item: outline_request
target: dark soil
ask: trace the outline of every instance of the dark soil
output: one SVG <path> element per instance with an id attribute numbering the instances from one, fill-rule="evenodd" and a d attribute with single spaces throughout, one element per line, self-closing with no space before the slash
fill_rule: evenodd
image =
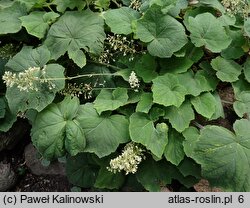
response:
<path id="1" fill-rule="evenodd" d="M 28 168 L 25 163 L 24 152 L 25 146 L 30 143 L 30 140 L 29 135 L 26 135 L 23 140 L 22 140 L 11 150 L 5 150 L 1 152 L 0 153 L 0 162 L 9 163 L 10 163 L 12 168 L 15 172 L 17 176 L 17 181 L 14 187 L 13 187 L 8 191 L 19 192 L 69 192 L 71 188 L 71 186 L 68 181 L 66 177 L 60 176 L 54 176 L 56 175 L 51 176 L 47 175 L 48 176 L 39 176 L 32 174 Z"/>

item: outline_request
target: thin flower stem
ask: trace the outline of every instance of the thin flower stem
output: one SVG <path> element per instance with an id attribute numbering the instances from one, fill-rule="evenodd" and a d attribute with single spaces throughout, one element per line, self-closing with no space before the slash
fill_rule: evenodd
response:
<path id="1" fill-rule="evenodd" d="M 112 68 L 116 70 L 124 70 L 121 68 L 110 64 L 97 62 L 95 61 L 90 60 L 87 62 L 94 63 L 100 65 L 106 66 L 107 67 Z"/>
<path id="2" fill-rule="evenodd" d="M 88 77 L 99 76 L 120 76 L 120 75 L 112 73 L 98 73 L 94 74 L 87 74 L 74 76 L 70 77 L 55 78 L 51 78 L 39 79 L 42 80 L 46 80 L 50 81 L 55 80 L 70 80 L 84 77 Z"/>
<path id="3" fill-rule="evenodd" d="M 118 88 L 108 88 L 102 87 L 104 88 L 92 88 L 92 90 L 101 90 L 101 89 L 114 90 Z M 124 88 L 123 86 L 123 89 L 134 90 L 130 88 Z"/>
<path id="4" fill-rule="evenodd" d="M 112 1 L 118 8 L 122 6 L 115 0 L 112 0 Z"/>

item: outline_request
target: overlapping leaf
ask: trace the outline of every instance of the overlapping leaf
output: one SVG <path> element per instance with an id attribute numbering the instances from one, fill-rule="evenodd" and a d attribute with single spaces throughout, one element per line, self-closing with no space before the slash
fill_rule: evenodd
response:
<path id="1" fill-rule="evenodd" d="M 242 68 L 239 64 L 232 60 L 228 60 L 221 57 L 216 57 L 218 58 L 213 59 L 211 63 L 212 67 L 218 72 L 216 74 L 219 79 L 225 82 L 233 82 L 238 80 L 238 76 L 241 74 Z"/>
<path id="2" fill-rule="evenodd" d="M 65 82 L 63 79 L 64 77 L 64 69 L 61 65 L 57 64 L 48 64 L 45 68 L 45 74 L 43 78 L 50 79 L 49 83 L 37 83 L 38 91 L 32 90 L 28 93 L 25 91 L 21 91 L 15 86 L 7 88 L 6 97 L 8 101 L 11 112 L 15 114 L 20 111 L 23 112 L 28 109 L 35 109 L 38 111 L 42 110 L 53 101 L 57 92 L 64 88 Z M 38 48 L 33 49 L 30 47 L 25 47 L 9 61 L 6 65 L 8 71 L 11 71 L 16 73 L 23 72 L 31 67 L 38 67 L 43 68 L 50 59 L 50 53 L 47 48 L 42 46 Z M 51 89 L 49 89 L 51 85 L 55 86 Z"/>
<path id="3" fill-rule="evenodd" d="M 216 101 L 214 97 L 211 93 L 207 92 L 206 92 L 197 97 L 192 98 L 191 101 L 192 104 L 197 112 L 203 116 L 210 119 L 216 111 Z"/>
<path id="4" fill-rule="evenodd" d="M 166 73 L 168 74 L 162 75 L 164 76 L 159 76 L 153 80 L 152 93 L 153 91 L 153 99 L 155 103 L 161 104 L 165 106 L 170 106 L 172 105 L 178 107 L 183 103 L 185 99 L 185 95 L 188 94 L 186 90 L 180 83 L 178 79 L 177 75 Z"/>
<path id="5" fill-rule="evenodd" d="M 169 131 L 168 143 L 165 148 L 164 153 L 165 158 L 173 164 L 177 166 L 178 166 L 180 162 L 184 159 L 185 154 L 183 149 L 183 145 L 182 144 L 184 139 L 182 135 L 174 130 L 173 128 L 171 131 Z"/>
<path id="6" fill-rule="evenodd" d="M 77 121 L 79 121 L 80 125 L 84 131 L 87 142 L 86 147 L 84 151 L 94 153 L 99 157 L 103 157 L 108 155 L 113 152 L 115 152 L 118 146 L 122 143 L 129 141 L 129 132 L 128 128 L 129 124 L 125 116 L 119 115 L 99 115 L 94 108 L 93 104 L 88 103 L 80 107 L 78 114 Z"/>
<path id="7" fill-rule="evenodd" d="M 149 44 L 147 47 L 150 54 L 154 56 L 163 57 L 161 58 L 171 57 L 173 53 L 177 51 L 183 47 L 187 43 L 187 39 L 183 25 L 176 20 L 172 17 L 166 14 L 160 13 L 160 7 L 156 6 L 153 6 L 149 9 L 148 9 L 144 16 L 136 22 L 136 26 L 135 33 L 138 38 L 142 41 Z"/>
<path id="8" fill-rule="evenodd" d="M 201 134 L 199 139 L 196 143 L 192 157 L 197 162 L 201 164 L 203 176 L 209 180 L 212 185 L 220 186 L 229 191 L 250 191 L 250 180 L 249 173 L 250 167 L 249 163 L 250 153 L 250 121 L 243 119 L 235 122 L 233 127 L 234 127 L 235 134 L 226 129 L 222 127 L 214 126 L 208 126 L 201 130 Z M 218 178 L 223 178 L 223 180 L 218 180 Z"/>
<path id="9" fill-rule="evenodd" d="M 135 113 L 131 115 L 129 128 L 130 134 L 132 141 L 143 144 L 143 145 L 155 155 L 159 158 L 161 157 L 168 142 L 168 126 L 164 123 L 159 123 L 155 126 L 154 127 L 154 122 L 146 115 L 148 114 L 140 113 Z"/>
<path id="10" fill-rule="evenodd" d="M 169 119 L 169 121 L 173 127 L 174 128 L 179 132 L 181 132 L 185 130 L 189 125 L 191 120 L 195 119 L 195 115 L 191 105 L 190 102 L 186 101 L 179 107 L 171 106 L 166 109 L 165 118 Z"/>
<path id="11" fill-rule="evenodd" d="M 35 12 L 31 12 L 29 15 L 20 17 L 20 19 L 22 22 L 22 26 L 24 26 L 29 34 L 39 38 L 40 39 L 44 37 L 46 33 L 49 28 L 50 22 L 54 21 L 60 15 L 54 12 L 47 12 L 33 11 Z"/>
<path id="12" fill-rule="evenodd" d="M 123 34 L 127 35 L 131 33 L 132 33 L 132 21 L 136 20 L 140 18 L 140 13 L 133 9 L 128 7 L 123 7 L 116 9 L 112 9 L 105 12 L 104 15 L 105 20 L 106 24 L 110 27 L 112 32 L 118 34 Z"/>
<path id="13" fill-rule="evenodd" d="M 103 111 L 114 110 L 126 104 L 128 99 L 127 90 L 128 89 L 122 88 L 117 88 L 113 91 L 108 90 L 106 89 L 102 89 L 98 96 L 96 98 L 94 102 L 94 106 L 98 113 L 101 114 Z"/>
<path id="14" fill-rule="evenodd" d="M 15 2 L 14 4 L 8 7 L 4 8 L 0 8 L 0 34 L 16 33 L 16 32 L 20 31 L 22 26 L 19 17 L 26 15 L 26 7 L 18 2 Z"/>
<path id="15" fill-rule="evenodd" d="M 84 132 L 76 118 L 78 114 L 79 104 L 79 100 L 76 98 L 71 99 L 70 97 L 66 97 L 63 101 L 57 104 L 51 104 L 45 109 L 37 115 L 36 119 L 33 124 L 31 132 L 32 141 L 38 150 L 43 156 L 45 158 L 49 160 L 60 157 L 64 156 L 67 150 L 73 156 L 80 152 L 84 151 L 86 145 L 86 141 L 85 137 Z"/>
<path id="16" fill-rule="evenodd" d="M 231 43 L 231 39 L 227 34 L 224 27 L 223 26 L 220 21 L 215 18 L 211 13 L 201 13 L 203 14 L 199 14 L 195 17 L 189 17 L 188 19 L 188 23 L 186 23 L 186 25 L 188 29 L 191 33 L 190 37 L 193 44 L 197 47 L 204 46 L 208 49 L 215 53 L 221 52 L 222 50 L 227 48 L 230 44 Z"/>
<path id="17" fill-rule="evenodd" d="M 79 59 L 79 54 L 84 56 L 82 52 L 80 52 L 82 49 L 88 52 L 95 54 L 99 54 L 102 50 L 103 46 L 103 42 L 105 38 L 104 28 L 103 27 L 104 21 L 99 15 L 88 10 L 80 12 L 73 11 L 71 12 L 66 12 L 60 17 L 58 21 L 53 24 L 50 28 L 45 43 L 51 52 L 53 59 L 57 59 L 61 56 L 68 52 L 70 58 L 80 67 L 84 66 L 86 62 L 86 58 Z"/>

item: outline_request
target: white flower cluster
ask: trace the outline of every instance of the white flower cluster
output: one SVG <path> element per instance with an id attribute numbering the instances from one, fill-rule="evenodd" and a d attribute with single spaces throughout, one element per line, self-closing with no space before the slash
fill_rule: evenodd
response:
<path id="1" fill-rule="evenodd" d="M 77 96 L 75 97 L 80 97 L 82 94 L 84 97 L 84 99 L 91 99 L 92 97 L 93 88 L 92 87 L 90 82 L 90 84 L 86 84 L 80 83 L 82 84 L 78 85 L 75 83 L 71 84 L 73 83 L 68 83 L 66 87 L 62 90 L 60 92 L 61 94 L 67 96 L 65 95 L 70 95 L 72 97 Z"/>
<path id="2" fill-rule="evenodd" d="M 126 144 L 122 153 L 122 154 L 115 158 L 110 161 L 110 167 L 107 167 L 108 170 L 113 173 L 120 172 L 123 170 L 126 172 L 126 175 L 130 173 L 134 174 L 135 173 L 137 172 L 138 166 L 145 157 L 143 153 L 145 151 L 133 142 L 129 142 L 131 143 Z"/>
<path id="3" fill-rule="evenodd" d="M 56 87 L 54 83 L 53 83 L 49 80 L 45 78 L 46 70 L 45 72 L 46 66 L 46 64 L 42 69 L 39 67 L 30 67 L 26 70 L 23 72 L 18 73 L 14 73 L 9 71 L 6 71 L 2 77 L 3 80 L 7 87 L 13 87 L 15 84 L 19 90 L 28 92 L 31 91 L 38 91 L 38 85 L 42 83 L 47 83 L 50 90 L 51 90 Z"/>
<path id="4" fill-rule="evenodd" d="M 129 7 L 135 10 L 139 11 L 142 4 L 143 3 L 139 0 L 131 0 L 130 3 Z"/>
<path id="5" fill-rule="evenodd" d="M 126 38 L 128 37 L 117 34 L 113 34 L 115 35 L 108 35 L 105 41 L 104 47 L 104 51 L 101 54 L 98 59 L 98 62 L 103 63 L 110 63 L 111 61 L 115 61 L 115 57 L 121 54 L 124 56 L 129 56 L 129 60 L 131 61 L 134 59 L 134 55 L 137 53 L 136 48 L 139 46 L 134 42 L 133 38 L 132 40 L 130 40 Z"/>
<path id="6" fill-rule="evenodd" d="M 133 71 L 132 71 L 129 77 L 129 83 L 131 88 L 135 90 L 134 91 L 138 92 L 138 91 L 139 85 L 140 87 L 139 81 L 137 77 L 135 72 Z"/>
<path id="7" fill-rule="evenodd" d="M 248 16 L 249 5 L 248 4 L 247 0 L 222 0 L 221 2 L 224 7 L 225 8 L 227 13 L 231 15 L 234 15 L 239 14 L 244 16 Z"/>

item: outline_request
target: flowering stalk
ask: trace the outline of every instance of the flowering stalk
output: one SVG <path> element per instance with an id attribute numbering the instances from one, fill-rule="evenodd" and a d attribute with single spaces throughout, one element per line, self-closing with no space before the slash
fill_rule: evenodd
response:
<path id="1" fill-rule="evenodd" d="M 107 167 L 107 169 L 111 172 L 115 173 L 120 172 L 123 170 L 124 170 L 126 175 L 130 173 L 134 174 L 135 173 L 137 172 L 138 166 L 142 161 L 145 157 L 143 153 L 144 151 L 139 145 L 133 142 L 129 142 L 131 143 L 126 144 L 122 153 L 122 154 L 115 158 L 110 161 L 110 167 Z"/>
<path id="2" fill-rule="evenodd" d="M 70 77 L 65 77 L 55 78 L 57 77 L 50 78 L 46 77 L 46 64 L 42 69 L 39 67 L 30 67 L 26 70 L 24 72 L 16 73 L 15 73 L 8 71 L 5 72 L 2 78 L 7 87 L 11 87 L 16 86 L 21 91 L 27 91 L 25 92 L 34 91 L 38 91 L 39 89 L 39 85 L 46 83 L 48 86 L 49 90 L 56 89 L 56 85 L 51 81 L 62 80 L 71 80 L 83 77 L 102 76 L 122 76 L 117 73 L 102 73 L 88 74 L 78 75 Z M 80 84 L 82 85 L 78 86 L 75 84 L 68 84 L 68 88 L 66 89 L 61 92 L 62 94 L 69 93 L 70 95 L 79 96 L 83 92 L 85 93 L 85 97 L 89 99 L 92 92 L 93 88 L 90 84 Z M 132 71 L 130 76 L 129 79 L 129 83 L 131 87 L 134 91 L 138 91 L 139 85 L 139 81 L 137 77 L 136 76 L 135 72 Z M 104 86 L 105 83 L 99 83 L 99 86 Z M 95 83 L 94 86 L 95 88 L 97 83 Z"/>

